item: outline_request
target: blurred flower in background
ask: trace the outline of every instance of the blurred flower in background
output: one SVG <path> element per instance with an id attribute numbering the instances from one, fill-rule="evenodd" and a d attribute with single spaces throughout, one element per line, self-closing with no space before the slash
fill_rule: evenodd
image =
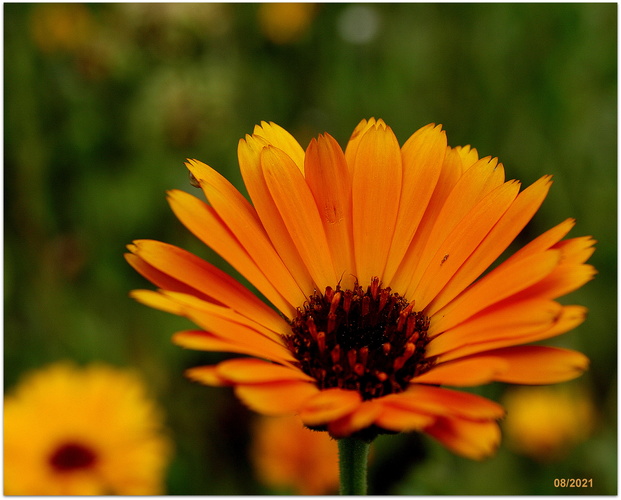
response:
<path id="1" fill-rule="evenodd" d="M 311 3 L 277 3 L 263 3 L 259 5 L 258 15 L 260 28 L 265 37 L 275 44 L 287 44 L 292 43 L 300 39 L 306 32 L 315 16 L 318 5 Z"/>
<path id="2" fill-rule="evenodd" d="M 253 430 L 253 440 L 250 453 L 258 479 L 267 486 L 279 492 L 303 495 L 324 495 L 337 493 L 339 488 L 339 476 L 337 443 L 325 433 L 313 431 L 303 426 L 301 421 L 295 417 L 258 417 Z"/>
<path id="3" fill-rule="evenodd" d="M 517 452 L 543 462 L 562 459 L 572 448 L 589 437 L 595 426 L 595 411 L 593 403 L 586 391 L 576 389 L 571 386 L 561 387 L 529 387 L 510 389 L 503 398 L 507 412 L 507 416 L 503 424 L 508 446 Z"/>
<path id="4" fill-rule="evenodd" d="M 163 493 L 166 468 L 171 458 L 171 443 L 164 430 L 162 412 L 148 395 L 145 386 L 135 373 L 101 364 L 92 364 L 84 368 L 79 368 L 67 362 L 59 362 L 27 374 L 4 400 L 4 493 L 8 495 L 157 495 Z"/>
<path id="5" fill-rule="evenodd" d="M 32 11 L 31 28 L 32 36 L 38 48 L 45 52 L 63 51 L 68 52 L 77 52 L 86 46 L 91 38 L 94 27 L 94 22 L 90 10 L 86 5 L 78 3 L 66 3 L 62 4 L 40 4 Z"/>
<path id="6" fill-rule="evenodd" d="M 71 59 L 78 75 L 89 80 L 98 80 L 108 77 L 119 55 L 118 50 L 117 40 L 108 36 L 101 23 L 88 6 L 80 3 L 51 3 L 33 6 L 30 19 L 30 34 L 37 48 L 44 54 L 61 59 L 65 57 Z"/>

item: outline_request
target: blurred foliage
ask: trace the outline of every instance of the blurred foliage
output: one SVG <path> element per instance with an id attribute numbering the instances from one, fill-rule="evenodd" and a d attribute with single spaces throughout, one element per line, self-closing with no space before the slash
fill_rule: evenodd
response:
<path id="1" fill-rule="evenodd" d="M 185 320 L 140 306 L 126 296 L 131 288 L 151 288 L 123 260 L 124 245 L 138 238 L 158 239 L 184 247 L 232 271 L 223 261 L 201 245 L 174 219 L 165 200 L 166 189 L 192 190 L 182 161 L 191 156 L 216 167 L 243 191 L 236 155 L 237 141 L 262 120 L 273 121 L 291 131 L 305 147 L 311 137 L 328 130 L 343 146 L 361 118 L 384 118 L 403 143 L 416 129 L 430 122 L 443 123 L 452 146 L 471 144 L 483 155 L 499 156 L 509 176 L 529 184 L 545 173 L 556 179 L 547 201 L 515 244 L 520 245 L 570 216 L 578 220 L 572 236 L 593 235 L 599 242 L 591 262 L 600 271 L 595 280 L 565 300 L 588 306 L 591 315 L 581 327 L 557 340 L 559 344 L 583 350 L 592 360 L 591 370 L 575 383 L 592 396 L 598 415 L 596 430 L 561 461 L 542 464 L 502 447 L 496 457 L 479 464 L 452 455 L 431 440 L 414 434 L 378 438 L 375 444 L 370 491 L 377 494 L 615 494 L 617 482 L 616 334 L 617 276 L 616 145 L 617 5 L 612 3 L 492 4 L 306 4 L 287 12 L 259 4 L 39 4 L 8 3 L 4 5 L 5 204 L 4 263 L 5 387 L 13 386 L 23 372 L 64 357 L 80 362 L 95 360 L 137 367 L 168 411 L 168 422 L 177 444 L 177 455 L 168 477 L 169 494 L 270 494 L 253 470 L 248 455 L 253 416 L 226 389 L 202 388 L 183 379 L 184 368 L 220 360 L 219 355 L 185 351 L 169 343 L 172 332 L 189 327 Z M 593 488 L 555 489 L 554 478 L 593 478 Z M 506 388 L 495 383 L 477 390 L 499 401 Z"/>

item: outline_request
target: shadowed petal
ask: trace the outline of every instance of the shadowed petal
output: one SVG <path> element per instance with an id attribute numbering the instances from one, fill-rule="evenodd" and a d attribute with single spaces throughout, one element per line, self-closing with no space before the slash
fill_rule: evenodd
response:
<path id="1" fill-rule="evenodd" d="M 217 372 L 220 377 L 234 384 L 249 384 L 271 382 L 293 380 L 297 380 L 311 382 L 316 382 L 313 378 L 303 373 L 300 369 L 281 365 L 253 358 L 236 358 L 238 359 L 227 360 L 222 362 L 217 365 Z"/>
<path id="2" fill-rule="evenodd" d="M 385 429 L 397 432 L 404 432 L 417 430 L 421 430 L 429 426 L 435 421 L 437 417 L 432 415 L 428 414 L 409 408 L 386 404 L 383 404 L 381 412 L 376 418 L 374 423 L 379 426 Z"/>
<path id="3" fill-rule="evenodd" d="M 378 401 L 374 400 L 370 400 L 364 402 L 354 411 L 340 418 L 331 421 L 328 425 L 328 430 L 331 436 L 335 438 L 346 437 L 356 432 L 366 428 L 373 424 L 382 410 L 382 404 Z"/>
<path id="4" fill-rule="evenodd" d="M 360 406 L 361 402 L 361 398 L 359 393 L 355 391 L 349 391 L 335 388 L 322 391 L 318 394 L 308 399 L 300 410 L 299 415 L 306 425 L 314 426 L 324 424 L 332 420 L 337 419 L 346 414 L 350 413 Z"/>
<path id="5" fill-rule="evenodd" d="M 488 457 L 494 453 L 500 444 L 501 435 L 498 425 L 495 421 L 476 421 L 458 418 L 439 418 L 435 423 L 425 429 L 425 432 L 436 439 L 449 449 L 458 454 L 476 460 L 481 460 Z"/>
<path id="6" fill-rule="evenodd" d="M 318 388 L 312 383 L 299 381 L 284 381 L 280 382 L 276 382 L 256 384 L 239 385 L 235 387 L 235 393 L 250 409 L 266 415 L 281 415 L 297 413 L 304 403 L 311 397 L 320 392 Z"/>
<path id="7" fill-rule="evenodd" d="M 416 384 L 412 384 L 404 392 L 389 395 L 384 397 L 384 401 L 388 402 L 392 405 L 413 409 L 422 413 L 447 416 L 460 416 L 473 419 L 494 419 L 501 418 L 504 414 L 504 410 L 500 405 L 480 396 L 468 393 L 442 388 Z"/>

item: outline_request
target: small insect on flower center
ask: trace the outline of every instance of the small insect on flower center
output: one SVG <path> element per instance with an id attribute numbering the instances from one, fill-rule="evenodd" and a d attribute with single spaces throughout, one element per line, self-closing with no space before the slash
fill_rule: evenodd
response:
<path id="1" fill-rule="evenodd" d="M 328 287 L 323 294 L 315 291 L 302 308 L 298 308 L 297 315 L 291 322 L 292 333 L 284 337 L 287 346 L 294 355 L 303 371 L 316 379 L 319 389 L 338 388 L 359 391 L 364 401 L 405 390 L 412 378 L 430 369 L 435 362 L 425 357 L 429 319 L 421 313 L 414 311 L 414 305 L 388 287 L 383 288 L 378 278 L 374 278 L 366 290 L 356 282 L 352 290 Z"/>
<path id="2" fill-rule="evenodd" d="M 93 450 L 86 446 L 78 443 L 69 442 L 58 447 L 49 458 L 50 465 L 56 470 L 60 472 L 67 472 L 79 469 L 84 469 L 94 464 L 97 457 Z"/>

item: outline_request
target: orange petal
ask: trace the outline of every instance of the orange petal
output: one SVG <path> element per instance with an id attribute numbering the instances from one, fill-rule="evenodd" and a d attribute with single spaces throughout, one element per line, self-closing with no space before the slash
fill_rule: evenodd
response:
<path id="1" fill-rule="evenodd" d="M 419 383 L 445 385 L 457 387 L 477 386 L 485 384 L 495 380 L 498 375 L 508 371 L 508 362 L 499 357 L 487 356 L 482 356 L 475 358 L 461 359 L 437 365 L 429 371 L 411 380 L 412 383 Z"/>
<path id="2" fill-rule="evenodd" d="M 375 420 L 382 410 L 382 406 L 379 400 L 369 400 L 364 402 L 354 411 L 338 419 L 331 421 L 328 425 L 328 432 L 332 437 L 337 439 L 346 437 L 373 424 Z"/>
<path id="3" fill-rule="evenodd" d="M 352 183 L 353 233 L 356 267 L 356 275 L 360 283 L 369 283 L 373 277 L 381 278 L 386 264 L 395 227 L 402 184 L 402 173 L 401 154 L 398 142 L 392 130 L 381 121 L 369 128 L 361 138 L 354 158 Z"/>
<path id="4" fill-rule="evenodd" d="M 313 139 L 308 146 L 305 159 L 306 180 L 316 202 L 328 243 L 336 276 L 342 279 L 341 286 L 346 289 L 353 287 L 354 257 L 352 242 L 351 181 L 345 157 L 336 140 L 329 135 L 320 135 L 317 140 Z"/>
<path id="5" fill-rule="evenodd" d="M 169 244 L 148 240 L 140 240 L 134 242 L 133 252 L 150 265 L 175 280 L 179 280 L 190 289 L 198 291 L 201 299 L 203 294 L 222 304 L 226 305 L 243 315 L 279 333 L 286 333 L 290 331 L 288 324 L 272 309 L 260 300 L 245 287 L 218 268 L 186 251 Z M 189 293 L 177 287 L 166 289 L 185 293 Z"/>
<path id="6" fill-rule="evenodd" d="M 260 136 L 246 136 L 245 140 L 240 140 L 238 148 L 238 155 L 240 170 L 250 197 L 266 231 L 278 253 L 302 290 L 312 291 L 314 286 L 312 278 L 300 256 L 297 248 L 288 231 L 266 183 L 260 161 L 261 151 L 270 144 Z"/>
<path id="7" fill-rule="evenodd" d="M 501 418 L 504 414 L 504 410 L 500 405 L 480 396 L 472 394 L 448 389 L 417 384 L 412 384 L 403 392 L 385 396 L 384 401 L 392 405 L 410 409 L 422 413 L 443 416 L 460 416 L 473 419 L 490 419 Z"/>
<path id="8" fill-rule="evenodd" d="M 508 209 L 475 250 L 455 273 L 447 284 L 433 300 L 427 309 L 428 313 L 432 314 L 448 303 L 479 277 L 505 250 L 532 218 L 543 202 L 551 185 L 551 176 L 544 176 L 520 193 Z"/>
<path id="9" fill-rule="evenodd" d="M 478 151 L 474 148 L 469 145 L 464 146 L 457 146 L 453 148 L 460 157 L 462 161 L 464 171 L 468 169 L 478 161 L 479 159 Z"/>
<path id="10" fill-rule="evenodd" d="M 586 356 L 579 352 L 571 350 L 544 346 L 519 346 L 503 348 L 485 352 L 481 356 L 489 356 L 500 357 L 509 363 L 507 371 L 497 376 L 496 380 L 509 383 L 538 385 L 559 383 L 573 379 L 579 376 L 588 368 L 589 360 Z M 471 359 L 476 359 L 476 355 Z"/>
<path id="11" fill-rule="evenodd" d="M 284 359 L 290 361 L 294 359 L 291 353 L 286 347 L 280 337 L 256 327 L 232 311 L 204 302 L 200 303 L 199 299 L 189 296 L 173 295 L 172 293 L 161 292 L 178 304 L 182 310 L 183 315 L 201 327 L 231 342 L 236 342 L 243 346 L 256 349 L 255 356 L 277 361 Z M 176 337 L 178 341 L 182 337 Z M 189 345 L 185 346 L 193 348 Z"/>
<path id="12" fill-rule="evenodd" d="M 132 290 L 129 295 L 137 301 L 147 306 L 173 314 L 178 315 L 183 315 L 185 310 L 176 302 L 158 292 L 151 290 Z"/>
<path id="13" fill-rule="evenodd" d="M 546 338 L 551 338 L 571 330 L 575 328 L 585 321 L 588 312 L 587 307 L 575 305 L 567 305 L 562 308 L 561 312 L 554 325 L 549 329 L 539 334 L 533 339 L 529 338 L 523 343 L 532 342 Z"/>
<path id="14" fill-rule="evenodd" d="M 199 181 L 211 206 L 274 286 L 278 290 L 294 304 L 302 304 L 305 297 L 300 287 L 277 253 L 262 225 L 260 220 L 254 208 L 225 178 L 206 165 L 202 164 L 200 169 L 195 168 L 200 162 L 188 163 L 194 175 Z"/>
<path id="15" fill-rule="evenodd" d="M 223 386 L 230 385 L 227 381 L 218 375 L 217 371 L 218 365 L 206 366 L 195 367 L 188 369 L 184 372 L 188 378 L 196 382 L 211 386 Z"/>
<path id="16" fill-rule="evenodd" d="M 312 397 L 308 399 L 300 410 L 299 415 L 305 424 L 311 426 L 322 425 L 339 418 L 346 414 L 350 413 L 360 406 L 361 402 L 360 394 L 356 391 L 350 391 L 337 388 L 333 388 L 324 390 Z"/>
<path id="17" fill-rule="evenodd" d="M 375 420 L 375 424 L 387 430 L 399 432 L 404 432 L 416 430 L 420 430 L 431 425 L 436 420 L 435 416 L 419 412 L 412 409 L 392 405 L 384 404 L 381 412 Z"/>
<path id="18" fill-rule="evenodd" d="M 480 311 L 517 293 L 542 279 L 552 271 L 560 259 L 560 252 L 555 250 L 548 251 L 532 255 L 516 261 L 507 261 L 500 265 L 482 278 L 442 309 L 432 316 L 429 331 L 431 335 L 437 334 L 462 322 Z"/>
<path id="19" fill-rule="evenodd" d="M 436 220 L 448 196 L 463 173 L 463 165 L 460 156 L 454 149 L 447 147 L 446 152 L 439 176 L 431 197 L 407 251 L 400 264 L 397 272 L 391 280 L 390 285 L 393 289 L 400 290 L 404 293 L 410 285 L 412 276 L 418 265 L 420 256 L 431 235 Z"/>
<path id="20" fill-rule="evenodd" d="M 175 333 L 172 338 L 173 343 L 182 347 L 189 349 L 214 352 L 226 352 L 251 355 L 279 362 L 292 364 L 296 362 L 295 358 L 286 352 L 275 351 L 272 345 L 259 342 L 254 339 L 245 342 L 243 338 L 232 340 L 228 338 L 221 337 L 211 332 L 199 330 L 188 330 Z"/>
<path id="21" fill-rule="evenodd" d="M 526 297 L 548 298 L 552 299 L 560 297 L 574 291 L 593 279 L 597 272 L 593 266 L 589 265 L 567 266 L 563 265 L 559 265 L 555 270 L 539 282 L 522 291 L 516 298 L 520 299 Z"/>
<path id="22" fill-rule="evenodd" d="M 328 245 L 316 204 L 311 192 L 303 176 L 290 159 L 281 151 L 272 147 L 266 147 L 261 154 L 261 164 L 267 185 L 288 231 L 298 250 L 302 259 L 318 288 L 322 290 L 329 286 L 334 286 L 336 279 Z"/>
<path id="23" fill-rule="evenodd" d="M 285 299 L 266 277 L 263 272 L 250 257 L 247 252 L 210 206 L 190 194 L 177 190 L 168 192 L 171 208 L 182 223 L 203 242 L 224 258 L 265 296 L 272 304 L 289 317 L 293 317 L 298 303 L 293 304 Z"/>
<path id="24" fill-rule="evenodd" d="M 590 237 L 582 237 L 561 241 L 550 247 L 561 252 L 559 264 L 552 272 L 541 281 L 522 291 L 517 297 L 527 297 L 556 298 L 567 294 L 579 288 L 592 279 L 597 272 L 593 266 L 582 264 L 593 254 L 595 241 Z"/>
<path id="25" fill-rule="evenodd" d="M 573 329 L 584 321 L 586 317 L 586 308 L 579 306 L 563 306 L 550 326 L 544 329 L 536 328 L 530 328 L 526 325 L 522 328 L 516 328 L 510 336 L 494 337 L 493 332 L 488 339 L 476 343 L 466 344 L 443 354 L 441 359 L 444 361 L 460 358 L 474 354 L 510 346 L 526 344 L 554 337 Z"/>
<path id="26" fill-rule="evenodd" d="M 133 253 L 126 253 L 124 256 L 127 262 L 140 274 L 159 288 L 189 294 L 195 294 L 206 300 L 211 300 L 207 296 L 197 290 L 173 277 L 160 271 Z M 128 248 L 134 252 L 136 248 L 135 245 L 128 245 Z"/>
<path id="27" fill-rule="evenodd" d="M 395 231 L 383 280 L 388 284 L 397 270 L 410 244 L 432 195 L 440 174 L 447 148 L 446 134 L 439 125 L 430 124 L 414 133 L 402 147 L 403 176 L 401 196 Z"/>
<path id="28" fill-rule="evenodd" d="M 304 150 L 293 136 L 286 130 L 275 123 L 262 121 L 260 126 L 255 126 L 253 135 L 263 138 L 270 144 L 284 152 L 296 165 L 302 173 L 304 172 L 305 154 Z"/>
<path id="29" fill-rule="evenodd" d="M 426 353 L 428 357 L 440 355 L 463 346 L 512 337 L 516 337 L 540 331 L 550 327 L 560 315 L 562 306 L 556 302 L 548 300 L 525 300 L 517 302 L 508 300 L 484 310 L 459 325 L 437 335 L 426 345 Z"/>
<path id="30" fill-rule="evenodd" d="M 219 377 L 234 384 L 249 384 L 271 382 L 293 380 L 297 380 L 311 382 L 315 382 L 315 379 L 306 374 L 299 369 L 281 365 L 253 358 L 238 358 L 221 362 L 217 366 L 217 373 Z"/>
<path id="31" fill-rule="evenodd" d="M 257 322 L 238 313 L 230 308 L 218 305 L 211 302 L 202 300 L 194 295 L 190 295 L 176 292 L 160 291 L 160 293 L 170 298 L 182 307 L 185 315 L 202 325 L 215 324 L 214 321 L 223 320 L 246 326 L 250 329 L 272 341 L 276 341 L 280 345 L 284 345 L 281 334 L 275 332 L 269 329 Z M 212 328 L 208 325 L 207 330 Z"/>
<path id="32" fill-rule="evenodd" d="M 276 382 L 259 384 L 239 385 L 235 387 L 235 394 L 252 410 L 265 415 L 281 415 L 297 413 L 307 400 L 318 393 L 319 389 L 313 383 L 298 381 L 285 381 L 281 382 Z"/>
<path id="33" fill-rule="evenodd" d="M 424 431 L 455 453 L 476 460 L 481 460 L 494 454 L 500 443 L 501 436 L 498 424 L 494 421 L 475 421 L 459 418 L 439 418 L 436 422 L 429 427 Z"/>
<path id="34" fill-rule="evenodd" d="M 407 293 L 416 288 L 431 260 L 443 242 L 469 212 L 486 196 L 497 187 L 503 184 L 504 172 L 501 165 L 495 160 L 488 157 L 480 160 L 463 173 L 450 192 L 439 209 L 425 240 L 421 242 L 418 237 L 417 251 L 421 251 L 417 258 L 417 264 L 414 271 L 410 276 L 410 282 L 407 287 Z"/>
<path id="35" fill-rule="evenodd" d="M 595 250 L 594 246 L 597 242 L 590 236 L 584 236 L 561 241 L 555 244 L 552 248 L 561 250 L 561 264 L 569 266 L 581 264 L 587 261 L 594 252 Z"/>
<path id="36" fill-rule="evenodd" d="M 572 229 L 575 224 L 575 219 L 566 219 L 566 220 L 542 234 L 514 253 L 508 260 L 518 260 L 530 255 L 539 253 L 553 247 L 557 243 Z"/>
<path id="37" fill-rule="evenodd" d="M 488 194 L 468 212 L 437 249 L 425 271 L 411 293 L 411 297 L 415 301 L 418 308 L 423 309 L 435 298 L 438 293 L 480 244 L 500 218 L 514 201 L 519 191 L 519 184 L 511 181 L 499 186 Z"/>
<path id="38" fill-rule="evenodd" d="M 370 128 L 375 125 L 376 121 L 373 117 L 368 120 L 363 119 L 355 128 L 351 135 L 345 150 L 345 155 L 348 167 L 351 173 L 354 163 L 354 159 L 357 153 L 361 138 L 366 132 Z"/>

